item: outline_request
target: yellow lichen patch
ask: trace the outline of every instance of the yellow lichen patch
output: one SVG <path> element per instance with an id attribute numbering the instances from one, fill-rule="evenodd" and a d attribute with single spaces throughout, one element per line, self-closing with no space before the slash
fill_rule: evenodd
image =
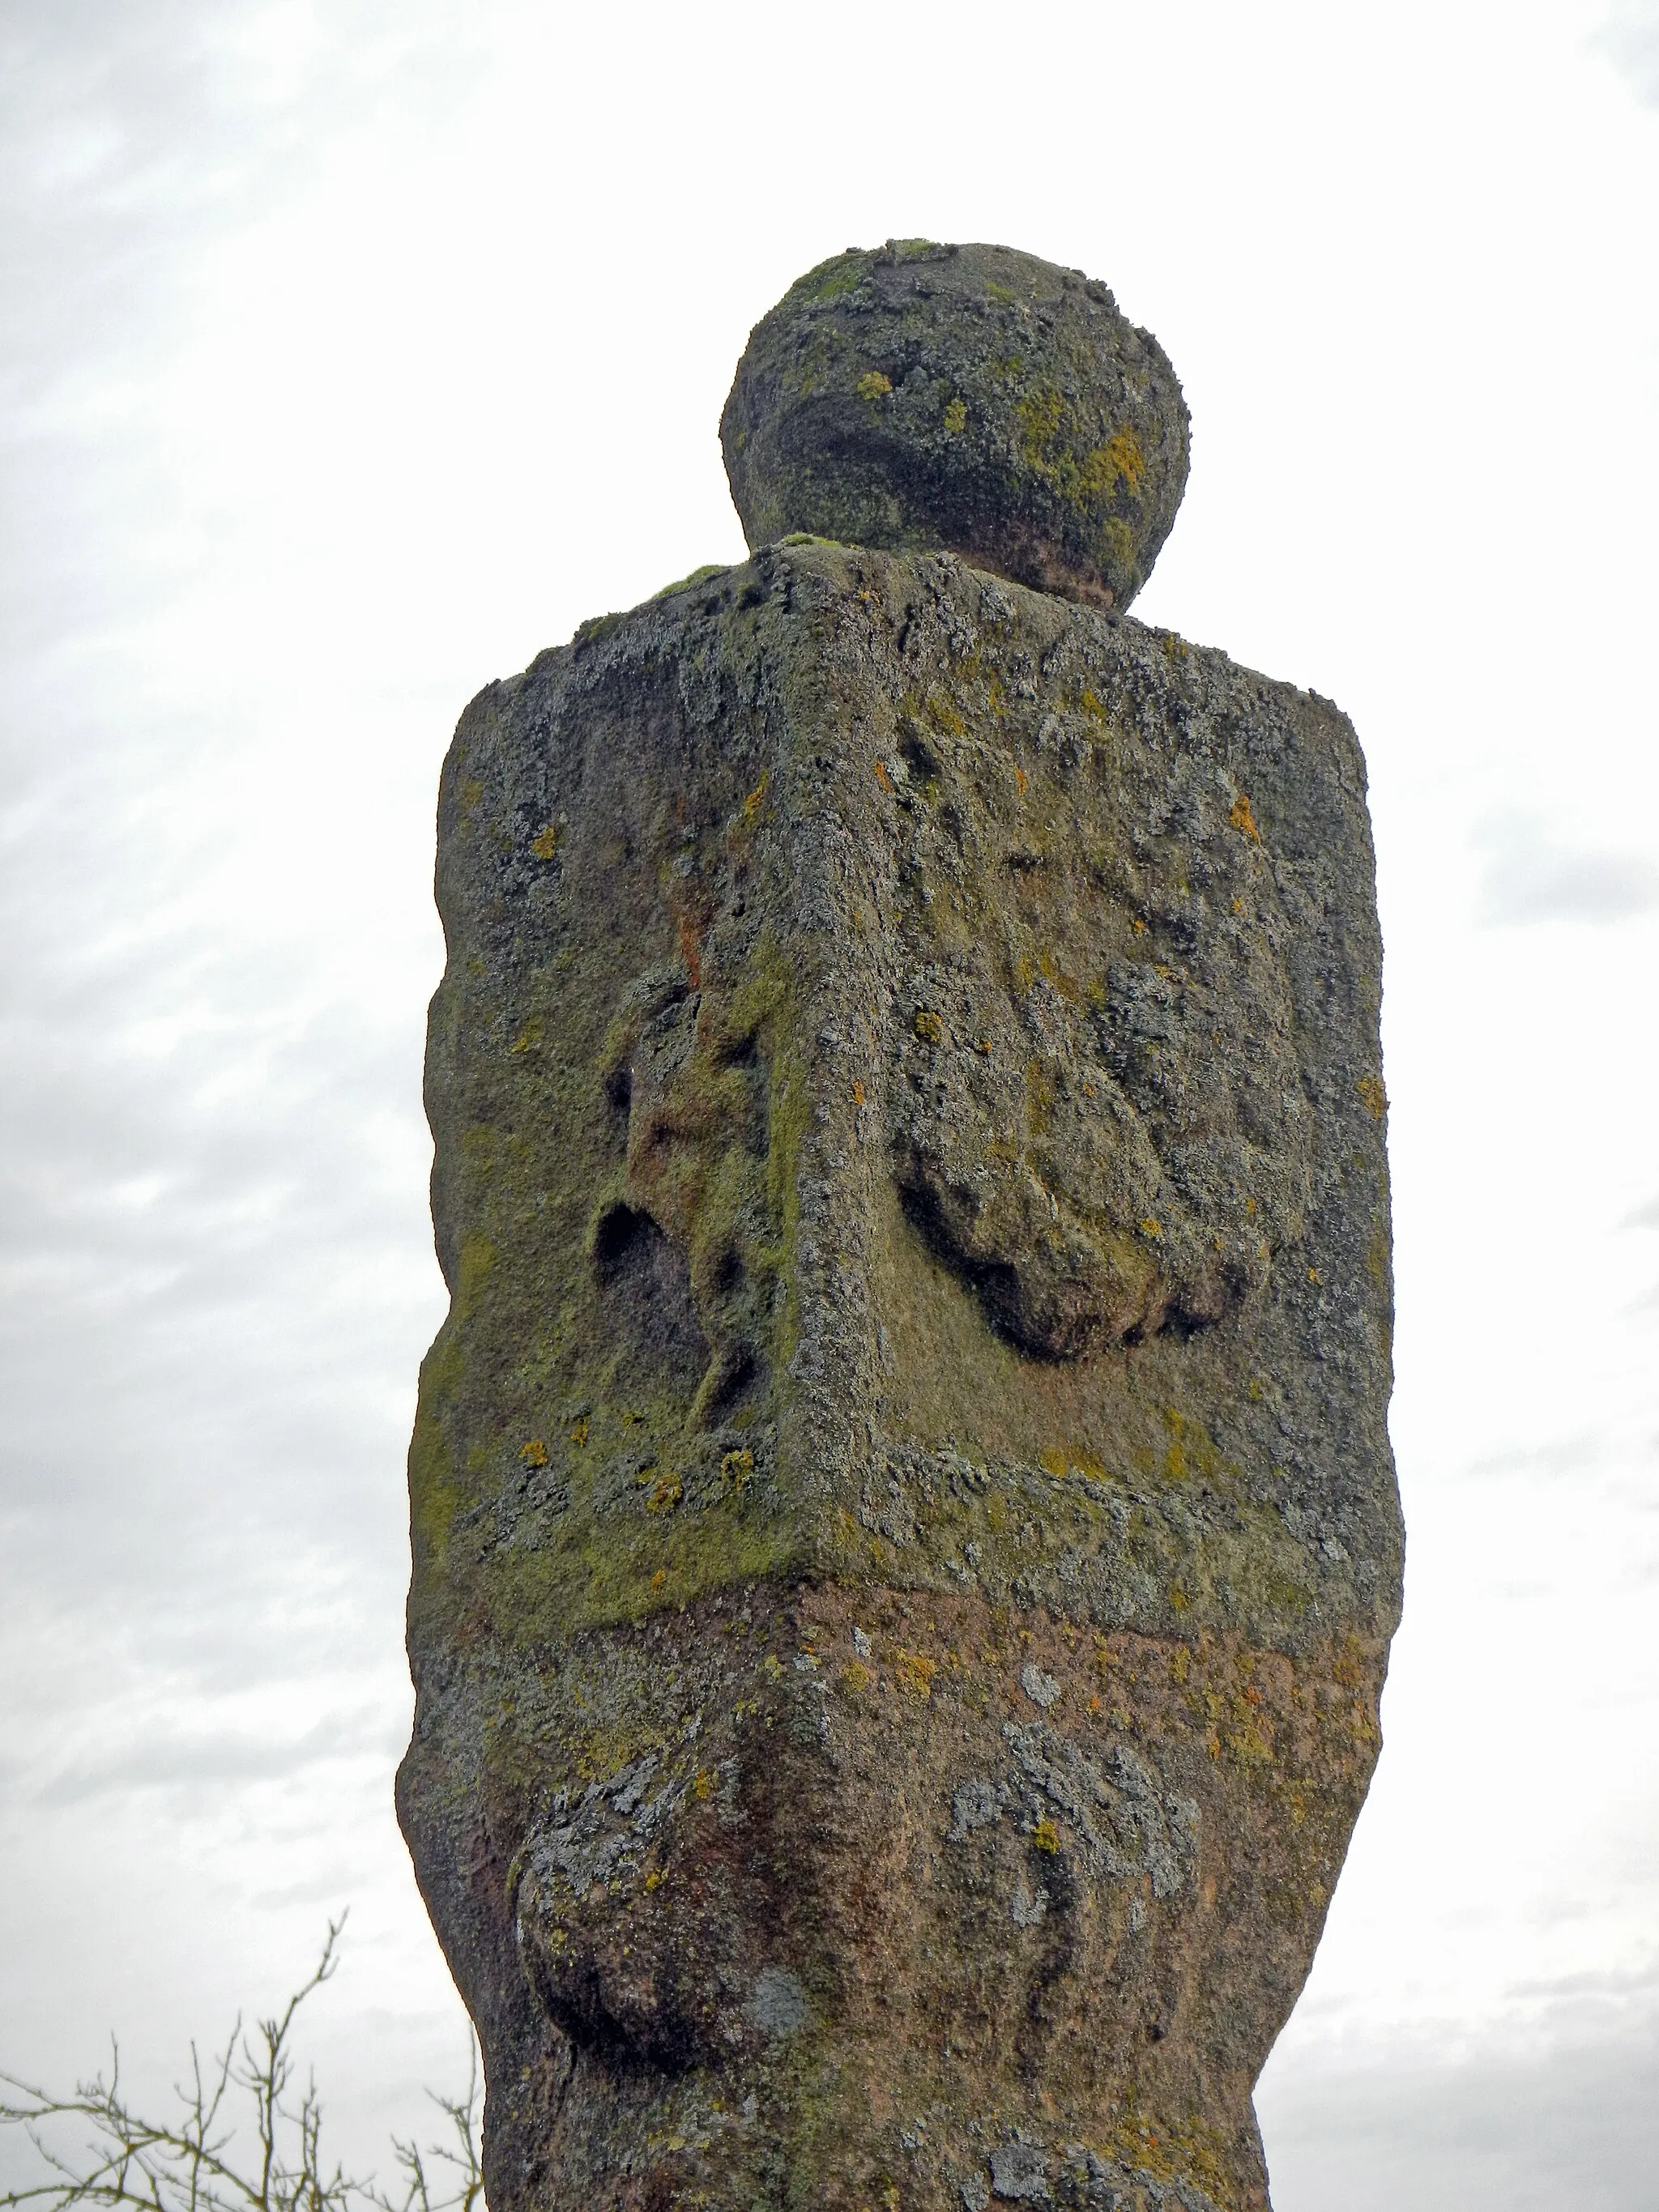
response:
<path id="1" fill-rule="evenodd" d="M 1037 1850 L 1049 1855 L 1057 1854 L 1060 1849 L 1060 1838 L 1056 1826 L 1051 1819 L 1045 1817 L 1038 1820 L 1033 1832 L 1032 1841 Z"/>
<path id="2" fill-rule="evenodd" d="M 1388 1102 L 1384 1085 L 1380 1077 L 1368 1074 L 1358 1079 L 1356 1087 L 1358 1096 L 1373 1120 L 1381 1121 L 1386 1109 Z"/>
<path id="3" fill-rule="evenodd" d="M 1065 410 L 1062 395 L 1054 385 L 1046 385 L 1018 403 L 1017 410 L 1025 432 L 1024 449 L 1027 461 L 1040 471 L 1060 427 Z"/>
<path id="4" fill-rule="evenodd" d="M 855 1079 L 851 1086 L 851 1101 L 856 1105 L 865 1104 L 866 1097 L 865 1089 L 861 1080 Z"/>
<path id="5" fill-rule="evenodd" d="M 1374 1716 L 1364 1702 L 1356 1698 L 1350 1710 L 1348 1717 L 1349 1731 L 1353 1741 L 1363 1746 L 1372 1746 L 1380 1742 L 1380 1733 Z"/>
<path id="6" fill-rule="evenodd" d="M 943 1042 L 945 1031 L 942 1018 L 936 1012 L 924 1007 L 917 1010 L 913 1019 L 914 1032 L 919 1038 L 935 1046 Z"/>
<path id="7" fill-rule="evenodd" d="M 541 861 L 550 861 L 555 857 L 562 838 L 561 826 L 556 822 L 549 822 L 530 842 L 529 850 L 533 857 Z"/>
<path id="8" fill-rule="evenodd" d="M 1051 951 L 1044 948 L 1037 952 L 1036 963 L 1036 972 L 1054 986 L 1062 997 L 1073 1003 L 1079 1003 L 1084 995 L 1076 980 L 1061 967 Z"/>
<path id="9" fill-rule="evenodd" d="M 902 1650 L 896 1650 L 894 1656 L 895 1671 L 901 1687 L 911 1694 L 924 1698 L 931 1698 L 933 1680 L 937 1671 L 937 1662 L 924 1654 Z"/>
<path id="10" fill-rule="evenodd" d="M 1255 819 L 1250 802 L 1247 795 L 1241 791 L 1233 801 L 1228 817 L 1231 825 L 1254 842 L 1261 842 L 1259 829 Z"/>
<path id="11" fill-rule="evenodd" d="M 875 1678 L 871 1669 L 860 1661 L 854 1660 L 842 1668 L 840 1680 L 849 1692 L 858 1694 L 867 1692 L 872 1686 Z"/>
<path id="12" fill-rule="evenodd" d="M 1095 501 L 1110 499 L 1121 482 L 1132 496 L 1138 495 L 1146 465 L 1144 453 L 1132 430 L 1126 426 L 1116 431 L 1103 445 L 1091 450 L 1085 458 L 1079 472 L 1080 491 L 1085 498 Z"/>
<path id="13" fill-rule="evenodd" d="M 671 1513 L 679 1503 L 683 1494 L 683 1485 L 678 1474 L 665 1469 L 658 1475 L 647 1505 L 647 1511 L 653 1514 Z"/>
<path id="14" fill-rule="evenodd" d="M 964 717 L 951 702 L 935 692 L 930 694 L 926 703 L 927 718 L 936 731 L 944 735 L 961 738 L 967 735 L 969 726 Z"/>
<path id="15" fill-rule="evenodd" d="M 1171 1607 L 1178 1613 L 1183 1613 L 1189 1609 L 1192 1602 L 1190 1595 L 1181 1583 L 1174 1583 L 1170 1586 L 1169 1595 Z"/>
<path id="16" fill-rule="evenodd" d="M 1121 517 L 1113 516 L 1107 519 L 1098 526 L 1098 537 L 1106 559 L 1124 569 L 1132 568 L 1135 563 L 1135 549 L 1133 534 L 1127 522 Z"/>
<path id="17" fill-rule="evenodd" d="M 519 1455 L 526 1466 L 533 1468 L 545 1467 L 550 1462 L 545 1441 L 533 1437 L 521 1447 Z"/>
<path id="18" fill-rule="evenodd" d="M 1164 1473 L 1170 1482 L 1185 1482 L 1188 1474 L 1185 1442 L 1186 1419 L 1176 1407 L 1165 1408 L 1164 1419 L 1170 1438 L 1164 1455 Z"/>
<path id="19" fill-rule="evenodd" d="M 1332 1678 L 1346 1687 L 1357 1690 L 1367 1686 L 1370 1672 L 1364 1650 L 1358 1638 L 1351 1632 L 1345 1635 L 1341 1650 L 1331 1664 Z"/>
<path id="20" fill-rule="evenodd" d="M 723 1455 L 721 1463 L 721 1476 L 732 1490 L 742 1491 L 755 1469 L 753 1452 L 745 1449 L 729 1450 Z"/>
<path id="21" fill-rule="evenodd" d="M 1242 1725 L 1229 1732 L 1225 1739 L 1226 1748 L 1237 1761 L 1246 1765 L 1270 1765 L 1273 1755 L 1271 1741 L 1263 1731 L 1258 1717 L 1247 1711 L 1243 1717 Z"/>
<path id="22" fill-rule="evenodd" d="M 700 1770 L 696 1777 L 693 1786 L 694 1795 L 701 1801 L 707 1802 L 713 1795 L 715 1784 L 714 1774 L 708 1770 Z"/>
<path id="23" fill-rule="evenodd" d="M 872 370 L 859 379 L 856 389 L 860 398 L 872 403 L 878 402 L 890 393 L 893 388 L 890 379 L 880 371 Z"/>
<path id="24" fill-rule="evenodd" d="M 959 398 L 950 400 L 944 410 L 944 424 L 947 434 L 957 434 L 966 428 L 968 411 L 965 403 Z"/>
<path id="25" fill-rule="evenodd" d="M 569 1432 L 569 1439 L 572 1444 L 579 1448 L 586 1445 L 589 1431 L 588 1418 L 585 1414 L 575 1420 Z"/>
<path id="26" fill-rule="evenodd" d="M 1124 480 L 1132 494 L 1138 495 L 1146 465 L 1144 454 L 1133 429 L 1125 425 L 1114 433 L 1103 451 L 1116 475 Z"/>
<path id="27" fill-rule="evenodd" d="M 663 1883 L 665 1877 L 660 1870 L 653 1869 L 646 1878 L 643 1887 L 647 1894 L 654 1893 Z"/>
<path id="28" fill-rule="evenodd" d="M 1160 1238 L 1163 1234 L 1161 1225 L 1155 1218 L 1148 1217 L 1142 1220 L 1139 1225 L 1143 1233 L 1148 1237 L 1153 1239 Z"/>

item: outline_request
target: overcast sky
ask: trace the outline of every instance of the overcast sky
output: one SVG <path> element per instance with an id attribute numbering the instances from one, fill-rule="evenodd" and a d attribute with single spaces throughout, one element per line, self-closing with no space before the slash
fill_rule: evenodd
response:
<path id="1" fill-rule="evenodd" d="M 1410 1535 L 1407 1613 L 1384 1708 L 1387 1748 L 1309 1988 L 1260 2094 L 1278 2212 L 1625 2212 L 1659 2205 L 1659 0 L 1281 0 L 935 7 L 573 6 L 503 0 L 0 0 L 0 2067 L 67 2080 L 118 2029 L 137 2079 L 164 2086 L 186 2047 L 299 1978 L 332 1909 L 354 1908 L 344 1967 L 315 2008 L 315 2051 L 344 2150 L 362 2158 L 465 2069 L 465 2030 L 394 1831 L 389 1780 L 406 1730 L 402 1463 L 418 1358 L 442 1311 L 425 1209 L 421 1027 L 441 955 L 429 894 L 434 778 L 456 714 L 481 684 L 702 562 L 740 557 L 714 428 L 748 327 L 799 272 L 842 246 L 908 234 L 1010 242 L 1104 277 L 1172 356 L 1194 416 L 1192 486 L 1139 613 L 1340 700 L 1367 747 L 1380 853 L 1400 1304 L 1395 1432 Z"/>

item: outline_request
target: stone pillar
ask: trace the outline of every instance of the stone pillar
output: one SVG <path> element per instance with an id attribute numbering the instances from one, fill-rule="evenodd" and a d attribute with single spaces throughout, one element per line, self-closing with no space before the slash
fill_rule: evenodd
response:
<path id="1" fill-rule="evenodd" d="M 423 1893 L 485 2048 L 493 2212 L 1065 2205 L 1250 2212 L 1267 2203 L 1251 2087 L 1304 1980 L 1377 1750 L 1376 1703 L 1398 1602 L 1401 1539 L 1386 1428 L 1390 1290 L 1372 860 L 1359 745 L 1334 706 L 1120 614 L 1172 520 L 1186 466 L 1186 415 L 1164 357 L 1097 285 L 1001 249 L 909 246 L 842 257 L 800 283 L 754 337 L 722 426 L 754 556 L 593 623 L 467 708 L 442 777 L 438 886 L 449 953 L 429 1031 L 434 1222 L 453 1305 L 425 1366 L 410 1466 L 416 1726 L 398 1798 Z"/>

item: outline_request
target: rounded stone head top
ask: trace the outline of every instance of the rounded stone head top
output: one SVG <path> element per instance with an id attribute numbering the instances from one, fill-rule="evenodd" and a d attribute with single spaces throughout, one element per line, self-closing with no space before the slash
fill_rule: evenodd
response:
<path id="1" fill-rule="evenodd" d="M 1155 337 L 1128 322 L 1104 284 L 1006 247 L 913 240 L 844 252 L 802 276 L 752 331 L 721 419 L 720 436 L 733 498 L 751 549 L 799 532 L 888 550 L 952 550 L 972 564 L 1040 590 L 1103 607 L 1124 607 L 1143 584 L 1175 519 L 1189 465 L 1188 416 L 1174 370 Z"/>

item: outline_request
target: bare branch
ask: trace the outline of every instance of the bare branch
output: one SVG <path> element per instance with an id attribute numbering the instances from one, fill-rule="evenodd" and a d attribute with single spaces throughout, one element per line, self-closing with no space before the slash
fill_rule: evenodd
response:
<path id="1" fill-rule="evenodd" d="M 292 2039 L 300 2007 L 337 1972 L 344 1914 L 331 1921 L 317 1966 L 277 2014 L 261 2021 L 251 2037 L 238 2017 L 222 2049 L 206 2065 L 193 2043 L 187 2079 L 173 2084 L 181 2112 L 172 2124 L 147 2119 L 131 2108 L 121 2092 L 119 2048 L 112 2039 L 111 2067 L 64 2098 L 0 2072 L 0 2127 L 20 2127 L 40 2163 L 40 2179 L 0 2195 L 0 2212 L 483 2212 L 477 2136 L 479 2092 L 476 2043 L 465 2101 L 433 2097 L 451 2124 L 451 2140 L 423 2149 L 397 2141 L 392 2148 L 404 2182 L 401 2203 L 393 2203 L 373 2182 L 323 2165 L 323 2104 L 313 2077 L 295 2100 Z M 90 2135 L 78 2157 L 66 2151 L 51 2132 L 80 2124 Z M 250 2170 L 236 2156 L 238 2102 L 256 2149 Z"/>

